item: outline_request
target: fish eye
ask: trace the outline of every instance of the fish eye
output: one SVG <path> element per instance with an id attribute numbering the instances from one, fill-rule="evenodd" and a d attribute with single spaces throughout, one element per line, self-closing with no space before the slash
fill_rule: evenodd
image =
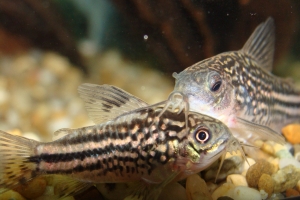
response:
<path id="1" fill-rule="evenodd" d="M 219 90 L 222 83 L 222 81 L 220 80 L 215 83 L 214 84 L 211 88 L 211 91 L 215 92 Z"/>
<path id="2" fill-rule="evenodd" d="M 204 127 L 201 127 L 195 131 L 195 138 L 198 142 L 202 144 L 207 142 L 208 141 L 210 137 L 210 133 L 208 129 Z"/>
<path id="3" fill-rule="evenodd" d="M 219 89 L 221 88 L 222 83 L 222 79 L 220 75 L 217 73 L 215 72 L 210 76 L 209 81 L 209 85 L 210 89 L 212 92 L 216 92 L 220 90 Z"/>

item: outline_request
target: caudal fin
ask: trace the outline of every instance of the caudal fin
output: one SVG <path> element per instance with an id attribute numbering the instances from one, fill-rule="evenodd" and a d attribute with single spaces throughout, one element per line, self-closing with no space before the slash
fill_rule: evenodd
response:
<path id="1" fill-rule="evenodd" d="M 29 158 L 34 155 L 35 148 L 39 142 L 32 140 L 18 136 L 12 135 L 6 132 L 0 131 L 0 193 L 5 191 L 17 185 L 17 184 L 24 183 L 36 176 L 36 168 L 37 164 Z"/>

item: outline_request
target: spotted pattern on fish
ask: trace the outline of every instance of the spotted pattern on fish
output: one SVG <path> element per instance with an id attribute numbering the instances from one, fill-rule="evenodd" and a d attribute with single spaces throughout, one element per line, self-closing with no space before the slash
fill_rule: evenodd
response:
<path id="1" fill-rule="evenodd" d="M 195 112 L 200 112 L 218 118 L 226 124 L 230 124 L 224 116 L 229 116 L 238 117 L 259 125 L 264 125 L 270 127 L 274 130 L 280 130 L 286 124 L 300 121 L 300 93 L 290 81 L 274 76 L 270 71 L 273 62 L 274 42 L 275 35 L 273 19 L 270 18 L 257 27 L 244 46 L 241 50 L 222 53 L 194 64 L 178 74 L 175 74 L 176 82 L 174 92 L 178 92 L 187 97 L 191 110 Z M 216 76 L 221 81 L 217 85 L 218 91 L 212 91 L 211 85 Z"/>

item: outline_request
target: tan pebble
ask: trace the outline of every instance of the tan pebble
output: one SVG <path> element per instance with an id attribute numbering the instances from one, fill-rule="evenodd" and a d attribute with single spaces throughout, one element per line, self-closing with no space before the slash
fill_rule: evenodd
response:
<path id="1" fill-rule="evenodd" d="M 189 200 L 196 200 L 200 199 L 207 200 L 212 200 L 212 198 L 210 194 L 207 186 L 205 182 L 198 174 L 195 174 L 188 177 L 186 183 L 186 192 Z"/>
<path id="2" fill-rule="evenodd" d="M 213 200 L 217 200 L 218 198 L 223 196 L 231 189 L 235 187 L 232 183 L 224 183 L 213 192 L 212 195 L 211 194 Z"/>
<path id="3" fill-rule="evenodd" d="M 274 191 L 275 193 L 280 192 L 284 192 L 286 189 L 295 187 L 298 181 L 299 179 L 300 181 L 300 169 L 295 168 L 293 165 L 289 165 L 279 170 L 274 174 L 273 173 L 272 178 L 274 182 Z"/>
<path id="4" fill-rule="evenodd" d="M 171 200 L 176 199 L 185 200 L 189 199 L 187 197 L 185 188 L 181 185 L 179 183 L 175 182 L 175 183 L 168 184 L 162 191 L 158 199 L 159 200 Z"/>
<path id="5" fill-rule="evenodd" d="M 286 149 L 284 145 L 276 143 L 275 143 L 273 147 L 275 152 L 275 153 L 284 149 Z"/>
<path id="6" fill-rule="evenodd" d="M 274 155 L 275 152 L 273 146 L 273 145 L 275 145 L 270 142 L 264 142 L 262 146 L 261 145 L 261 150 L 262 150 L 267 153 L 271 155 Z"/>
<path id="7" fill-rule="evenodd" d="M 267 194 L 268 192 L 268 197 L 270 197 L 272 195 L 274 187 L 274 185 L 272 177 L 268 174 L 262 174 L 260 178 L 259 177 L 258 185 L 258 189 L 260 190 L 264 190 Z"/>
<path id="8" fill-rule="evenodd" d="M 282 127 L 282 132 L 285 137 L 287 140 L 288 141 L 292 144 L 299 144 L 300 142 L 300 136 L 299 138 L 300 130 L 300 125 L 298 124 L 292 124 L 288 125 L 283 128 Z"/>
<path id="9" fill-rule="evenodd" d="M 13 200 L 11 199 L 16 200 L 27 200 L 17 192 L 12 190 L 8 190 L 10 191 L 5 192 L 0 195 L 0 200 Z"/>
<path id="10" fill-rule="evenodd" d="M 32 180 L 23 185 L 18 185 L 14 190 L 18 192 L 23 196 L 28 199 L 33 199 L 38 197 L 42 195 L 45 191 L 47 184 L 46 180 L 44 178 L 40 177 L 36 178 L 35 178 Z"/>
<path id="11" fill-rule="evenodd" d="M 270 162 L 274 167 L 274 173 L 278 171 L 279 167 L 279 158 L 271 158 L 267 160 L 269 161 L 267 162 Z"/>
<path id="12" fill-rule="evenodd" d="M 206 182 L 209 192 L 211 195 L 214 191 L 214 190 L 218 188 L 218 185 L 212 182 Z"/>
<path id="13" fill-rule="evenodd" d="M 250 187 L 257 187 L 258 181 L 261 176 L 263 173 L 267 174 L 272 175 L 274 171 L 274 168 L 272 164 L 264 160 L 257 160 L 257 162 L 249 168 L 246 175 L 246 179 Z"/>
<path id="14" fill-rule="evenodd" d="M 290 188 L 289 187 L 286 191 L 286 197 L 288 197 L 299 196 L 300 194 L 297 190 Z"/>
<path id="15" fill-rule="evenodd" d="M 256 163 L 254 159 L 250 158 L 247 157 L 246 160 L 247 158 L 247 162 L 245 159 L 243 166 L 243 170 L 241 174 L 244 176 L 246 176 L 246 174 L 250 166 L 254 165 Z"/>
<path id="16" fill-rule="evenodd" d="M 239 174 L 230 174 L 232 175 L 228 175 L 226 181 L 229 183 L 231 183 L 235 185 L 236 186 L 248 186 L 247 182 L 245 177 Z"/>

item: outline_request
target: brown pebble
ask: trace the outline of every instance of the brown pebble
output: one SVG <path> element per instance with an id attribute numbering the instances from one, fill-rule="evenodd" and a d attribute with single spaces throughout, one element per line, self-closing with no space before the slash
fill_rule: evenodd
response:
<path id="1" fill-rule="evenodd" d="M 209 190 L 207 186 L 205 181 L 197 174 L 195 174 L 188 177 L 186 183 L 186 191 L 188 198 L 188 200 L 212 200 L 212 196 L 210 195 Z"/>
<path id="2" fill-rule="evenodd" d="M 285 126 L 282 130 L 282 132 L 286 139 L 292 144 L 300 144 L 300 139 L 299 135 L 300 131 L 300 125 L 298 124 L 292 124 Z"/>
<path id="3" fill-rule="evenodd" d="M 267 161 L 263 160 L 259 159 L 261 160 L 257 160 L 257 162 L 249 168 L 246 175 L 246 179 L 248 183 L 249 187 L 257 187 L 258 183 L 259 180 L 262 174 L 265 174 L 272 175 L 272 174 L 274 171 L 274 166 L 270 163 Z"/>
<path id="4" fill-rule="evenodd" d="M 262 174 L 260 178 L 259 179 L 258 184 L 258 188 L 259 190 L 263 190 L 267 193 L 269 198 L 272 194 L 274 189 L 274 183 L 272 177 L 268 174 L 264 174 L 266 173 Z"/>
<path id="5" fill-rule="evenodd" d="M 34 199 L 42 195 L 45 191 L 47 184 L 46 180 L 42 177 L 37 177 L 23 185 L 19 185 L 15 188 L 13 189 L 16 191 L 26 198 L 29 199 Z"/>
<path id="6" fill-rule="evenodd" d="M 297 190 L 290 188 L 289 187 L 286 191 L 286 197 L 300 196 L 300 194 Z"/>

